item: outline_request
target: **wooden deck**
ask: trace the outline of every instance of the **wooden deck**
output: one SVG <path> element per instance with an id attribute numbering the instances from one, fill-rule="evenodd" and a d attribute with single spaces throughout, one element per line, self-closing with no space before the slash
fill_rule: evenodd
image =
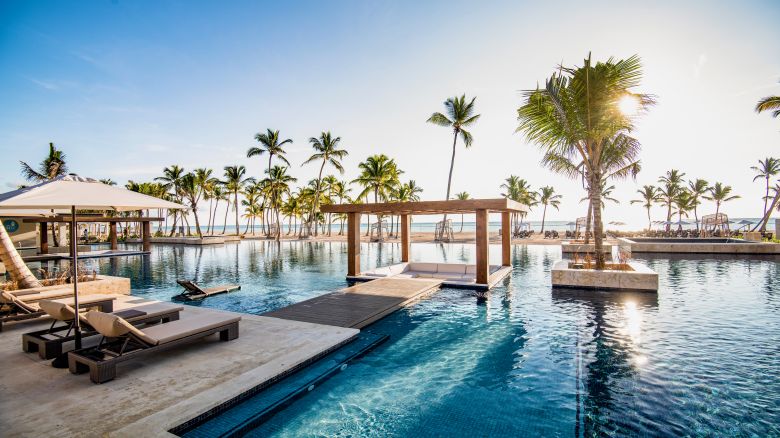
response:
<path id="1" fill-rule="evenodd" d="M 284 319 L 351 328 L 362 328 L 378 320 L 414 300 L 439 288 L 443 280 L 435 279 L 412 279 L 381 278 L 363 283 L 288 306 L 262 315 Z"/>

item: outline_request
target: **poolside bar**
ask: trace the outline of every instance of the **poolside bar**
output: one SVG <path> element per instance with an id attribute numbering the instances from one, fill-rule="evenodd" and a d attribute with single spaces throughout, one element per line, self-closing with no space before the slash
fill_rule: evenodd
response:
<path id="1" fill-rule="evenodd" d="M 360 259 L 360 222 L 362 214 L 377 215 L 393 215 L 400 216 L 401 245 L 401 262 L 406 263 L 410 262 L 411 229 L 411 215 L 456 214 L 476 214 L 476 276 L 475 281 L 477 286 L 490 286 L 491 271 L 489 264 L 489 214 L 493 212 L 501 214 L 502 260 L 502 267 L 511 267 L 511 239 L 510 220 L 512 212 L 526 212 L 528 208 L 510 199 L 500 198 L 498 199 L 483 199 L 432 201 L 326 205 L 321 207 L 324 213 L 347 214 L 348 277 L 356 277 L 361 274 Z"/>

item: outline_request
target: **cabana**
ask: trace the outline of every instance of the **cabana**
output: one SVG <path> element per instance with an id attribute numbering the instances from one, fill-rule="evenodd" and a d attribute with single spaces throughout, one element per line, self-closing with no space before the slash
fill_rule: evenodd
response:
<path id="1" fill-rule="evenodd" d="M 510 199 L 484 199 L 408 202 L 324 205 L 320 209 L 325 213 L 347 214 L 348 271 L 346 276 L 351 279 L 364 280 L 393 276 L 406 277 L 439 278 L 444 280 L 444 285 L 472 287 L 482 289 L 489 288 L 511 272 L 511 234 L 510 218 L 512 213 L 527 212 L 528 208 Z M 465 214 L 476 213 L 476 265 L 461 265 L 438 263 L 410 263 L 410 250 L 411 238 L 410 225 L 412 215 Z M 401 264 L 377 269 L 372 275 L 363 275 L 360 265 L 360 223 L 362 214 L 379 215 L 400 215 L 401 243 Z M 502 265 L 493 267 L 489 266 L 489 247 L 488 218 L 490 213 L 501 213 Z M 378 272 L 385 268 L 388 272 Z"/>
<path id="2" fill-rule="evenodd" d="M 716 214 L 711 214 L 702 216 L 701 221 L 702 228 L 705 233 L 709 235 L 713 235 L 717 233 L 722 233 L 728 236 L 729 232 L 729 220 L 727 215 L 723 213 L 718 213 Z"/>

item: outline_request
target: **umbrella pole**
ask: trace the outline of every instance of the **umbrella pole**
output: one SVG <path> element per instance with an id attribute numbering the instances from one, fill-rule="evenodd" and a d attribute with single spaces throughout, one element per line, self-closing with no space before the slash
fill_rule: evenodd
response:
<path id="1" fill-rule="evenodd" d="M 75 349 L 81 349 L 82 347 L 81 337 L 79 312 L 78 289 L 78 258 L 77 235 L 76 208 L 74 204 L 71 213 L 71 238 L 72 266 L 73 274 L 72 278 L 74 294 L 74 309 L 76 310 L 75 327 Z"/>

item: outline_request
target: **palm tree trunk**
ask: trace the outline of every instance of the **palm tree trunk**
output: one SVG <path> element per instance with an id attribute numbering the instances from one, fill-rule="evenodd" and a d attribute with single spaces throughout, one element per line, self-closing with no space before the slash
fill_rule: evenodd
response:
<path id="1" fill-rule="evenodd" d="M 52 223 L 51 226 L 52 241 L 55 247 L 58 247 L 59 245 L 59 240 L 57 235 L 55 231 L 56 231 L 57 225 L 56 223 Z"/>
<path id="2" fill-rule="evenodd" d="M 761 229 L 765 230 L 772 213 L 780 204 L 780 186 L 778 186 L 773 202 L 772 202 L 759 224 L 762 224 Z M 775 237 L 776 239 L 780 230 L 775 230 Z"/>
<path id="3" fill-rule="evenodd" d="M 195 205 L 193 205 L 193 212 L 195 220 L 195 224 L 197 235 L 201 238 L 203 237 L 202 234 L 200 226 L 199 219 Z"/>
<path id="4" fill-rule="evenodd" d="M 667 202 L 667 217 L 666 221 L 669 222 L 671 222 L 671 210 L 672 206 L 670 201 L 668 204 Z M 671 224 L 667 223 L 665 228 L 667 232 L 670 231 Z"/>
<path id="5" fill-rule="evenodd" d="M 11 275 L 12 280 L 17 282 L 20 289 L 25 289 L 43 286 L 32 273 L 14 247 L 13 243 L 4 226 L 0 223 L 0 260 Z"/>
<path id="6" fill-rule="evenodd" d="M 226 211 L 224 219 L 222 234 L 226 234 L 226 229 L 228 217 L 230 206 L 230 201 L 228 196 L 227 201 Z"/>
<path id="7" fill-rule="evenodd" d="M 316 219 L 315 212 L 317 211 L 319 202 L 320 191 L 322 175 L 327 159 L 323 156 L 323 161 L 318 175 L 317 184 L 315 191 L 315 197 L 312 206 L 308 226 L 311 231 L 311 223 L 314 222 L 316 223 Z M 314 236 L 317 237 L 317 228 L 315 223 L 314 232 Z"/>
<path id="8" fill-rule="evenodd" d="M 239 216 L 238 200 L 237 198 L 238 192 L 238 190 L 234 190 L 234 197 L 235 217 L 236 233 L 237 237 L 240 233 Z"/>
<path id="9" fill-rule="evenodd" d="M 445 200 L 449 200 L 450 196 L 451 188 L 451 182 L 453 173 L 456 151 L 456 147 L 458 131 L 456 129 L 454 133 L 453 144 L 452 149 L 451 162 L 448 179 L 447 189 L 446 196 Z M 443 220 L 446 224 L 447 215 L 445 212 Z"/>
<path id="10" fill-rule="evenodd" d="M 769 175 L 767 175 L 766 180 L 766 190 L 764 200 L 764 212 L 763 210 L 764 215 L 766 215 L 769 196 Z M 761 223 L 760 233 L 764 233 L 766 230 L 767 223 L 763 221 Z M 771 212 L 771 207 L 770 210 Z"/>
<path id="11" fill-rule="evenodd" d="M 592 198 L 593 221 L 594 249 L 596 260 L 596 264 L 595 268 L 602 271 L 605 267 L 605 255 L 603 247 L 603 226 L 601 220 L 601 190 L 592 190 L 591 200 Z M 591 187 L 601 188 L 601 177 L 598 172 L 594 172 Z"/>
<path id="12" fill-rule="evenodd" d="M 173 237 L 174 233 L 175 234 L 177 223 L 177 210 L 173 210 L 173 222 L 172 227 L 170 232 L 169 237 Z"/>
<path id="13" fill-rule="evenodd" d="M 647 207 L 648 228 L 648 232 L 649 232 L 652 226 L 651 218 L 651 214 L 650 207 Z M 698 222 L 697 224 L 697 232 L 698 230 Z"/>
<path id="14" fill-rule="evenodd" d="M 592 191 L 589 190 L 589 195 L 591 198 L 589 201 L 586 220 L 586 227 L 584 232 L 585 240 L 585 244 L 589 244 L 590 240 L 589 234 L 588 234 L 592 225 L 593 211 Z"/>

